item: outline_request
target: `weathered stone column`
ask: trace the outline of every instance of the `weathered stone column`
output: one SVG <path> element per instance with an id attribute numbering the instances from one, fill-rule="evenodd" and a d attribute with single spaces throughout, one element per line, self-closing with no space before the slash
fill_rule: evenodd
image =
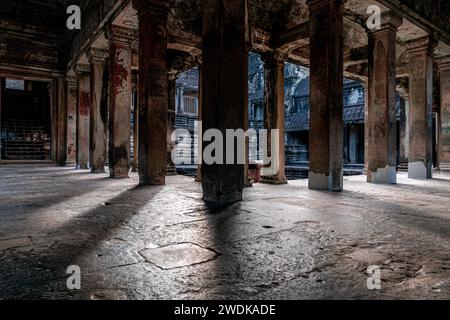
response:
<path id="1" fill-rule="evenodd" d="M 287 184 L 285 172 L 285 84 L 284 77 L 285 63 L 287 56 L 277 52 L 267 52 L 261 56 L 264 63 L 265 71 L 265 79 L 264 114 L 265 128 L 268 134 L 268 156 L 272 158 L 272 163 L 267 166 L 277 170 L 276 175 L 266 175 L 263 168 L 261 183 L 274 184 Z M 273 141 L 271 141 L 271 130 L 279 130 L 279 137 L 275 155 L 271 154 Z"/>
<path id="2" fill-rule="evenodd" d="M 343 26 L 344 0 L 307 0 L 310 11 L 310 66 L 311 74 L 310 97 L 311 101 L 310 108 L 310 143 L 309 188 L 317 190 L 342 191 L 343 187 Z"/>
<path id="3" fill-rule="evenodd" d="M 427 36 L 417 40 L 407 43 L 410 58 L 409 62 L 410 76 L 409 80 L 410 106 L 409 128 L 410 138 L 410 149 L 408 171 L 409 178 L 416 179 L 432 179 L 432 150 L 433 146 L 432 135 L 432 123 L 433 119 L 432 114 L 433 90 L 433 50 L 437 43 L 431 38 Z"/>
<path id="4" fill-rule="evenodd" d="M 77 128 L 76 124 L 77 114 L 77 94 L 78 96 L 76 75 L 72 72 L 67 74 L 65 84 L 66 82 L 66 93 L 67 115 L 67 162 L 72 163 L 76 163 L 76 134 Z"/>
<path id="5" fill-rule="evenodd" d="M 362 83 L 364 90 L 364 99 L 365 97 L 364 106 L 364 174 L 367 174 L 368 168 L 368 142 L 369 138 L 368 121 L 368 109 L 369 111 L 368 102 L 368 82 L 364 82 Z"/>
<path id="6" fill-rule="evenodd" d="M 2 159 L 3 155 L 2 135 L 3 130 L 2 123 L 2 114 L 3 96 L 4 96 L 3 91 L 5 87 L 5 79 L 0 77 L 0 160 Z"/>
<path id="7" fill-rule="evenodd" d="M 450 171 L 450 56 L 439 59 L 438 63 L 440 75 L 440 111 L 439 146 L 439 159 L 440 161 L 439 166 L 440 170 L 446 171 Z"/>
<path id="8" fill-rule="evenodd" d="M 131 78 L 132 56 L 131 48 L 132 42 L 135 36 L 135 32 L 131 29 L 115 26 L 109 26 L 107 30 L 107 35 L 110 44 L 109 61 L 109 74 L 110 76 L 109 87 L 109 172 L 111 178 L 129 178 L 131 155 L 130 157 L 131 117 L 132 80 Z"/>
<path id="9" fill-rule="evenodd" d="M 399 160 L 399 164 L 407 164 L 409 155 L 409 133 L 408 122 L 409 114 L 408 97 L 403 96 L 401 100 L 400 113 L 400 130 L 399 137 L 400 135 Z"/>
<path id="10" fill-rule="evenodd" d="M 107 59 L 108 54 L 106 51 L 93 48 L 87 53 L 91 70 L 91 96 L 90 113 L 91 117 L 90 122 L 90 151 L 89 156 L 91 173 L 103 173 L 105 172 L 107 134 L 108 114 L 108 82 Z"/>
<path id="11" fill-rule="evenodd" d="M 167 43 L 167 27 L 168 11 L 172 1 L 162 0 L 134 0 L 133 5 L 138 12 L 139 20 L 139 42 L 140 46 L 139 77 L 139 171 L 140 185 L 165 185 L 167 159 L 167 114 L 168 110 Z"/>
<path id="12" fill-rule="evenodd" d="M 175 165 L 172 160 L 172 152 L 176 144 L 172 140 L 172 135 L 175 131 L 176 111 L 176 88 L 177 72 L 172 72 L 168 74 L 168 119 L 167 142 L 167 175 L 175 175 L 177 174 Z"/>
<path id="13" fill-rule="evenodd" d="M 202 75 L 202 121 L 202 128 L 204 139 L 206 139 L 205 134 L 209 129 L 218 129 L 226 138 L 226 130 L 246 129 L 246 124 L 248 80 L 248 58 L 245 38 L 246 32 L 246 9 L 245 0 L 203 0 Z M 238 148 L 234 147 L 234 164 L 225 164 L 227 159 L 220 159 L 218 163 L 209 164 L 204 161 L 202 165 L 203 200 L 212 208 L 221 208 L 242 200 L 245 177 L 245 142 L 238 138 Z M 225 158 L 230 150 L 226 151 L 225 145 L 221 151 L 217 145 L 216 154 L 223 154 Z M 203 141 L 203 150 L 211 149 L 212 142 Z M 238 157 L 238 152 L 242 157 Z"/>
<path id="14" fill-rule="evenodd" d="M 133 140 L 133 155 L 132 168 L 132 172 L 137 172 L 138 170 L 138 131 L 139 124 L 138 119 L 139 110 L 138 103 L 138 96 L 137 98 L 138 93 L 137 89 L 138 79 L 137 72 L 133 71 L 132 74 L 132 85 L 134 109 L 134 117 Z"/>
<path id="15" fill-rule="evenodd" d="M 76 69 L 78 84 L 77 114 L 77 145 L 76 149 L 77 155 L 77 169 L 89 169 L 89 152 L 90 130 L 90 69 L 88 65 L 84 65 L 78 64 Z"/>
<path id="16" fill-rule="evenodd" d="M 66 88 L 64 78 L 63 76 L 59 76 L 56 82 L 57 86 L 57 103 L 56 101 L 57 109 L 56 117 L 57 123 L 57 128 L 56 147 L 56 160 L 59 166 L 65 166 L 67 159 L 67 115 L 66 92 Z"/>
<path id="17" fill-rule="evenodd" d="M 203 150 L 202 145 L 203 144 L 200 125 L 202 121 L 202 112 L 203 88 L 202 90 L 203 82 L 202 80 L 203 76 L 202 59 L 201 55 L 198 59 L 199 64 L 198 68 L 199 72 L 198 89 L 198 120 L 197 124 L 198 126 L 197 148 L 197 162 L 198 160 L 197 173 L 195 179 L 196 182 L 202 182 L 202 154 Z"/>
<path id="18" fill-rule="evenodd" d="M 382 15 L 382 22 L 381 29 L 368 30 L 369 46 L 369 50 L 368 105 L 368 120 L 367 124 L 368 128 L 368 159 L 367 182 L 387 184 L 393 184 L 397 183 L 396 128 L 396 116 L 397 112 L 396 105 L 396 35 L 397 29 L 402 23 L 402 19 L 391 12 Z"/>

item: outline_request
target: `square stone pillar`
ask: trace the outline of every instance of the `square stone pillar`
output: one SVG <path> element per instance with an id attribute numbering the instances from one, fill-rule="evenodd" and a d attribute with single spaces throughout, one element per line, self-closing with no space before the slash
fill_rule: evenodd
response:
<path id="1" fill-rule="evenodd" d="M 89 152 L 90 130 L 90 69 L 88 65 L 84 65 L 78 64 L 76 70 L 78 85 L 77 114 L 77 145 L 76 149 L 77 155 L 77 169 L 89 169 Z"/>
<path id="2" fill-rule="evenodd" d="M 165 185 L 167 158 L 167 126 L 168 100 L 167 29 L 168 11 L 172 1 L 162 0 L 133 0 L 133 6 L 137 11 L 139 19 L 139 44 L 140 48 L 139 69 L 139 171 L 140 185 Z"/>
<path id="3" fill-rule="evenodd" d="M 57 92 L 56 101 L 56 105 L 57 107 L 55 111 L 57 111 L 55 119 L 57 120 L 56 126 L 57 130 L 56 131 L 57 135 L 58 136 L 54 137 L 56 144 L 56 161 L 59 166 L 65 166 L 67 159 L 67 116 L 66 93 L 66 88 L 65 84 L 64 77 L 61 76 L 55 81 L 56 85 L 56 94 Z"/>
<path id="4" fill-rule="evenodd" d="M 246 0 L 203 0 L 202 74 L 202 125 L 203 137 L 211 129 L 220 130 L 224 139 L 223 150 L 216 150 L 216 154 L 222 152 L 224 159 L 219 159 L 220 163 L 207 164 L 204 160 L 202 166 L 202 172 L 203 200 L 212 208 L 222 208 L 242 200 L 244 184 L 246 178 L 245 169 L 245 142 L 237 141 L 238 148 L 235 147 L 233 164 L 226 164 L 226 156 L 230 151 L 225 148 L 226 130 L 245 130 L 246 124 L 248 85 L 248 57 L 246 45 Z M 212 142 L 203 141 L 203 150 L 210 149 Z M 244 159 L 237 157 L 238 152 Z M 220 142 L 217 147 L 220 148 Z"/>
<path id="5" fill-rule="evenodd" d="M 66 93 L 67 115 L 67 163 L 76 163 L 76 149 L 77 141 L 76 143 L 77 121 L 76 123 L 77 115 L 77 98 L 78 94 L 77 85 L 77 81 L 76 76 L 74 72 L 67 73 L 65 84 L 66 82 Z"/>
<path id="6" fill-rule="evenodd" d="M 109 173 L 111 178 L 128 178 L 131 164 L 130 146 L 131 132 L 131 119 L 132 77 L 131 73 L 132 61 L 132 54 L 131 50 L 132 42 L 135 36 L 134 30 L 116 26 L 109 26 L 106 33 L 109 40 L 110 48 L 109 57 L 109 158 Z"/>
<path id="7" fill-rule="evenodd" d="M 176 82 L 178 74 L 174 72 L 168 74 L 168 119 L 167 142 L 167 175 L 177 175 L 175 164 L 172 160 L 172 152 L 175 146 L 175 142 L 172 141 L 172 135 L 175 131 L 176 113 Z"/>
<path id="8" fill-rule="evenodd" d="M 368 104 L 368 82 L 363 82 L 362 84 L 364 91 L 364 100 L 365 98 L 364 105 L 364 174 L 367 174 L 368 166 L 368 142 L 369 138 L 368 121 L 368 109 L 369 111 Z"/>
<path id="9" fill-rule="evenodd" d="M 275 175 L 265 175 L 265 167 L 262 173 L 261 183 L 276 184 L 287 184 L 285 172 L 285 80 L 284 82 L 285 63 L 287 56 L 279 52 L 268 52 L 261 55 L 262 61 L 264 62 L 265 80 L 264 111 L 264 118 L 265 128 L 268 132 L 268 156 L 272 158 L 272 163 L 267 165 L 277 170 Z M 273 150 L 277 150 L 275 155 L 271 154 L 272 151 L 271 130 L 278 130 L 279 134 L 279 138 L 277 142 L 277 147 Z"/>
<path id="10" fill-rule="evenodd" d="M 198 120 L 197 124 L 199 125 L 201 123 L 202 119 L 202 108 L 203 103 L 202 102 L 203 96 L 202 81 L 203 75 L 202 60 L 201 55 L 198 59 L 199 64 L 198 68 L 199 72 L 198 85 Z M 197 168 L 197 173 L 195 179 L 196 182 L 201 182 L 202 180 L 202 166 L 201 162 L 202 154 L 202 146 L 203 142 L 202 140 L 202 136 L 200 133 L 201 128 L 198 129 L 199 133 L 197 137 L 197 159 L 198 163 Z"/>
<path id="11" fill-rule="evenodd" d="M 137 88 L 138 82 L 138 76 L 136 71 L 132 71 L 132 85 L 134 109 L 134 117 L 133 140 L 133 155 L 132 168 L 132 172 L 138 172 L 138 147 L 139 149 L 138 140 L 138 129 L 139 125 L 138 118 L 139 111 L 138 102 L 138 92 Z"/>
<path id="12" fill-rule="evenodd" d="M 438 59 L 438 63 L 440 75 L 440 108 L 439 115 L 440 113 L 439 144 L 439 166 L 440 170 L 446 171 L 450 171 L 450 56 Z"/>
<path id="13" fill-rule="evenodd" d="M 402 96 L 400 107 L 400 128 L 399 137 L 400 141 L 399 152 L 399 164 L 406 164 L 408 160 L 409 139 L 408 130 L 408 112 L 409 114 L 408 106 L 408 102 Z"/>
<path id="14" fill-rule="evenodd" d="M 0 160 L 2 160 L 3 154 L 3 137 L 2 116 L 2 110 L 4 95 L 5 82 L 5 78 L 1 78 L 0 76 Z"/>
<path id="15" fill-rule="evenodd" d="M 91 92 L 90 115 L 90 151 L 89 156 L 91 173 L 105 173 L 105 168 L 107 145 L 108 103 L 108 75 L 107 62 L 108 52 L 103 50 L 93 48 L 87 53 L 91 71 L 90 84 Z"/>
<path id="16" fill-rule="evenodd" d="M 309 188 L 314 190 L 337 191 L 342 191 L 343 187 L 343 68 L 343 26 L 344 0 L 307 0 L 310 12 L 310 99 L 310 135 Z"/>
<path id="17" fill-rule="evenodd" d="M 432 157 L 433 139 L 432 124 L 433 119 L 432 114 L 433 90 L 433 50 L 437 43 L 431 38 L 427 36 L 407 43 L 409 54 L 409 95 L 410 99 L 409 112 L 409 125 L 410 143 L 409 154 L 408 177 L 412 179 L 431 179 L 433 162 Z"/>
<path id="18" fill-rule="evenodd" d="M 367 154 L 368 158 L 367 179 L 368 182 L 387 184 L 393 184 L 397 183 L 397 158 L 396 151 L 397 147 L 396 128 L 397 111 L 396 104 L 396 35 L 397 29 L 402 23 L 402 19 L 391 12 L 383 13 L 381 29 L 368 30 L 369 45 L 368 48 L 369 53 L 368 102 L 368 117 L 366 125 L 368 126 L 368 150 Z"/>

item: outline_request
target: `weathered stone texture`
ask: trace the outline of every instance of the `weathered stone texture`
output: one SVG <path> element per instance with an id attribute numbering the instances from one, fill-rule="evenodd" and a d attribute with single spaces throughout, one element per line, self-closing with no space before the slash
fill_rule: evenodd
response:
<path id="1" fill-rule="evenodd" d="M 130 169 L 130 141 L 131 127 L 130 123 L 132 82 L 131 81 L 131 69 L 132 63 L 131 54 L 131 42 L 134 37 L 134 31 L 113 26 L 109 29 L 110 49 L 110 82 L 109 99 L 110 103 L 109 124 L 109 156 L 110 176 L 113 178 L 128 178 L 128 174 Z"/>
<path id="2" fill-rule="evenodd" d="M 90 65 L 90 122 L 90 152 L 89 156 L 90 162 L 90 168 L 92 173 L 101 173 L 105 171 L 105 167 L 107 147 L 108 102 L 107 95 L 109 77 L 107 65 L 107 52 L 92 48 L 88 54 Z"/>
<path id="3" fill-rule="evenodd" d="M 310 30 L 311 34 L 310 53 L 311 82 L 310 89 L 310 148 L 309 185 L 311 189 L 334 191 L 341 191 L 343 187 L 343 17 L 344 9 L 342 0 L 328 0 L 326 1 L 308 1 L 310 12 Z"/>
<path id="4" fill-rule="evenodd" d="M 248 57 L 245 40 L 245 0 L 204 0 L 203 5 L 204 10 L 203 29 L 202 78 L 203 95 L 202 106 L 203 134 L 209 129 L 219 129 L 225 138 L 227 129 L 246 129 L 246 121 L 248 85 Z M 237 164 L 237 153 L 235 149 L 234 164 L 227 165 L 223 164 L 202 164 L 202 182 L 204 193 L 204 201 L 213 207 L 222 207 L 242 200 L 242 195 L 245 179 L 245 164 Z M 203 141 L 203 150 L 208 147 L 209 143 Z M 225 142 L 221 153 L 225 154 Z M 244 149 L 239 151 L 245 153 Z"/>

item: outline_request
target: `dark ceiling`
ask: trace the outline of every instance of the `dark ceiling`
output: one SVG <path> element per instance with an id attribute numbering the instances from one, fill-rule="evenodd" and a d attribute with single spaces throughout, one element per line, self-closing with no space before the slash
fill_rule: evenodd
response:
<path id="1" fill-rule="evenodd" d="M 59 28 L 65 25 L 67 15 L 66 12 L 68 5 L 75 4 L 79 5 L 84 0 L 0 0 L 0 17 L 5 18 L 11 18 L 16 21 L 20 21 L 38 26 L 45 25 L 45 26 Z"/>

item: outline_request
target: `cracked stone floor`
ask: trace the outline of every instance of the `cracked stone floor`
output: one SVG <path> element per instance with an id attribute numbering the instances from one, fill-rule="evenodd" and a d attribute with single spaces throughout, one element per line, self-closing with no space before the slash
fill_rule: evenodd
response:
<path id="1" fill-rule="evenodd" d="M 0 165 L 0 299 L 299 299 L 450 299 L 450 175 L 437 173 L 433 181 L 409 181 L 404 173 L 399 174 L 399 184 L 394 186 L 366 184 L 363 176 L 345 178 L 345 192 L 334 194 L 307 190 L 307 180 L 292 181 L 286 186 L 257 185 L 245 191 L 245 201 L 215 214 L 208 211 L 201 199 L 201 186 L 190 178 L 180 176 L 168 178 L 167 186 L 136 188 L 138 177 L 133 173 L 131 179 L 115 181 L 108 179 L 106 174 L 92 175 L 85 171 L 42 165 Z M 77 264 L 81 269 L 81 291 L 71 291 L 66 288 L 67 268 Z M 371 265 L 381 266 L 382 289 L 373 291 L 367 289 L 367 269 Z"/>

